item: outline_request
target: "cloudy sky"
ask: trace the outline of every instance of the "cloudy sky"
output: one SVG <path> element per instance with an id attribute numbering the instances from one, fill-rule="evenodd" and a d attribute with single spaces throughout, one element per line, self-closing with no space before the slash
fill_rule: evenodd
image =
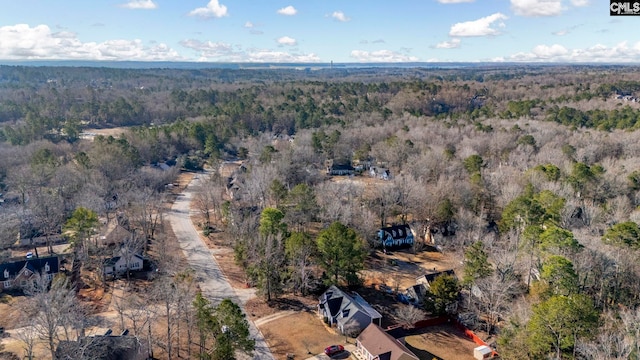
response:
<path id="1" fill-rule="evenodd" d="M 601 0 L 288 0 L 0 0 L 0 60 L 56 59 L 93 60 L 246 62 L 423 62 L 431 61 L 634 62 L 640 61 L 640 16 L 610 17 L 608 4 Z"/>

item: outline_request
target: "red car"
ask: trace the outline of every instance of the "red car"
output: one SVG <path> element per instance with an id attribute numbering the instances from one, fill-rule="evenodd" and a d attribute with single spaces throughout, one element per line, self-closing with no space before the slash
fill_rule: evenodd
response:
<path id="1" fill-rule="evenodd" d="M 328 356 L 332 356 L 343 351 L 344 351 L 344 347 L 341 345 L 332 345 L 326 348 L 325 347 L 324 353 Z"/>

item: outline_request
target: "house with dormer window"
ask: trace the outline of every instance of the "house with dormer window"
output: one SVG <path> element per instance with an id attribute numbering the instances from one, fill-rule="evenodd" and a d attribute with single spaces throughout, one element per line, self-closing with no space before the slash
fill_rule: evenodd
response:
<path id="1" fill-rule="evenodd" d="M 58 273 L 60 269 L 58 256 L 48 256 L 50 257 L 34 258 L 10 262 L 0 264 L 0 292 L 9 290 L 22 289 L 26 288 L 36 275 L 40 274 L 50 281 Z"/>
<path id="2" fill-rule="evenodd" d="M 370 305 L 357 293 L 348 294 L 335 286 L 331 286 L 322 295 L 319 300 L 318 309 L 319 314 L 325 318 L 327 323 L 331 326 L 335 326 L 341 333 L 351 335 L 360 332 L 370 324 L 374 322 L 381 326 L 381 321 L 382 315 Z"/>
<path id="3" fill-rule="evenodd" d="M 378 242 L 377 246 L 385 248 L 395 248 L 412 246 L 414 243 L 414 237 L 413 232 L 409 225 L 399 225 L 381 228 L 378 232 Z"/>

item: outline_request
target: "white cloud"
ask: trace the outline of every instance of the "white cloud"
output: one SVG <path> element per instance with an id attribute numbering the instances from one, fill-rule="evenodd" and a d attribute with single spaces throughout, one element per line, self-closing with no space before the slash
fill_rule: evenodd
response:
<path id="1" fill-rule="evenodd" d="M 533 17 L 556 16 L 561 14 L 564 9 L 562 5 L 562 0 L 511 0 L 511 9 L 518 15 L 528 17 Z M 583 0 L 574 0 L 579 2 L 583 2 Z"/>
<path id="2" fill-rule="evenodd" d="M 151 0 L 132 0 L 127 3 L 119 5 L 124 8 L 133 9 L 156 9 L 157 5 Z"/>
<path id="3" fill-rule="evenodd" d="M 566 35 L 570 33 L 574 30 L 584 25 L 582 24 L 578 24 L 558 31 L 552 32 L 552 34 L 558 36 L 562 36 Z"/>
<path id="4" fill-rule="evenodd" d="M 104 41 L 100 43 L 92 42 L 82 43 L 75 33 L 67 31 L 54 32 L 46 25 L 39 25 L 32 27 L 27 24 L 19 24 L 0 27 L 0 59 L 13 60 L 124 60 L 151 61 L 170 61 L 185 60 L 174 50 L 162 43 L 151 46 L 143 44 L 141 40 L 126 40 L 120 39 Z"/>
<path id="5" fill-rule="evenodd" d="M 297 14 L 297 11 L 293 6 L 289 5 L 289 6 L 282 8 L 277 11 L 278 14 L 289 16 L 292 16 Z"/>
<path id="6" fill-rule="evenodd" d="M 509 18 L 501 13 L 494 13 L 494 14 L 472 21 L 463 22 L 452 25 L 449 34 L 451 36 L 464 37 L 497 35 L 501 33 L 492 26 L 497 22 L 499 27 L 504 27 L 504 23 L 501 21 Z"/>
<path id="7" fill-rule="evenodd" d="M 228 16 L 228 11 L 226 5 L 220 4 L 218 0 L 210 0 L 206 7 L 201 7 L 193 10 L 188 14 L 191 16 L 195 16 L 205 18 L 210 18 L 214 17 L 219 18 L 223 17 Z"/>
<path id="8" fill-rule="evenodd" d="M 297 41 L 296 40 L 292 38 L 287 36 L 284 36 L 277 39 L 277 43 L 281 45 L 293 46 L 297 45 Z"/>
<path id="9" fill-rule="evenodd" d="M 558 44 L 548 45 L 539 45 L 535 47 L 529 52 L 523 52 L 512 55 L 508 61 L 537 62 L 602 62 L 623 63 L 636 62 L 640 61 L 640 41 L 631 46 L 625 41 L 612 46 L 608 46 L 599 44 L 583 49 L 569 49 L 564 46 Z"/>
<path id="10" fill-rule="evenodd" d="M 420 60 L 414 56 L 410 56 L 388 50 L 383 50 L 368 52 L 370 51 L 356 50 L 352 50 L 350 56 L 359 62 L 414 62 Z"/>
<path id="11" fill-rule="evenodd" d="M 287 53 L 287 52 L 274 51 L 263 49 L 256 50 L 251 50 L 246 53 L 246 61 L 251 62 L 282 62 L 293 63 L 297 62 L 308 63 L 320 62 L 320 58 L 316 55 L 312 53 L 308 54 Z"/>
<path id="12" fill-rule="evenodd" d="M 588 0 L 571 0 L 572 5 L 573 5 L 577 7 L 584 7 L 589 5 L 590 3 L 590 1 Z"/>
<path id="13" fill-rule="evenodd" d="M 239 53 L 235 52 L 232 45 L 227 43 L 219 42 L 214 42 L 208 41 L 204 42 L 197 40 L 192 39 L 188 39 L 180 42 L 182 46 L 199 52 L 199 56 L 202 58 L 208 58 L 212 59 L 223 58 L 233 58 L 239 55 Z"/>
<path id="14" fill-rule="evenodd" d="M 446 41 L 439 43 L 435 45 L 435 48 L 444 49 L 448 49 L 459 48 L 460 46 L 461 40 L 456 38 L 452 39 L 450 40 L 452 41 Z"/>
<path id="15" fill-rule="evenodd" d="M 254 26 L 254 24 L 252 22 L 248 21 L 244 24 L 245 29 L 246 28 L 253 28 Z"/>
<path id="16" fill-rule="evenodd" d="M 351 19 L 345 15 L 342 11 L 334 11 L 331 16 L 332 17 L 337 20 L 341 22 L 347 22 Z"/>
<path id="17" fill-rule="evenodd" d="M 191 39 L 182 41 L 181 45 L 187 48 L 194 50 L 198 53 L 198 61 L 214 61 L 237 62 L 320 62 L 319 57 L 314 54 L 304 54 L 292 53 L 281 51 L 274 51 L 266 49 L 256 49 L 244 50 L 227 43 L 206 41 L 206 42 Z"/>

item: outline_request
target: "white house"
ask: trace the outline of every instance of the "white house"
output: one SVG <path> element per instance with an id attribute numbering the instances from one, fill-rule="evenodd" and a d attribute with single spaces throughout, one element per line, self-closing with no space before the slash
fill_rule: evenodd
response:
<path id="1" fill-rule="evenodd" d="M 106 260 L 103 264 L 103 271 L 104 275 L 113 275 L 115 276 L 125 274 L 128 270 L 134 271 L 138 271 L 143 269 L 143 264 L 144 262 L 143 257 L 137 254 L 133 254 L 128 256 L 128 262 L 127 260 L 127 256 L 117 256 Z"/>

